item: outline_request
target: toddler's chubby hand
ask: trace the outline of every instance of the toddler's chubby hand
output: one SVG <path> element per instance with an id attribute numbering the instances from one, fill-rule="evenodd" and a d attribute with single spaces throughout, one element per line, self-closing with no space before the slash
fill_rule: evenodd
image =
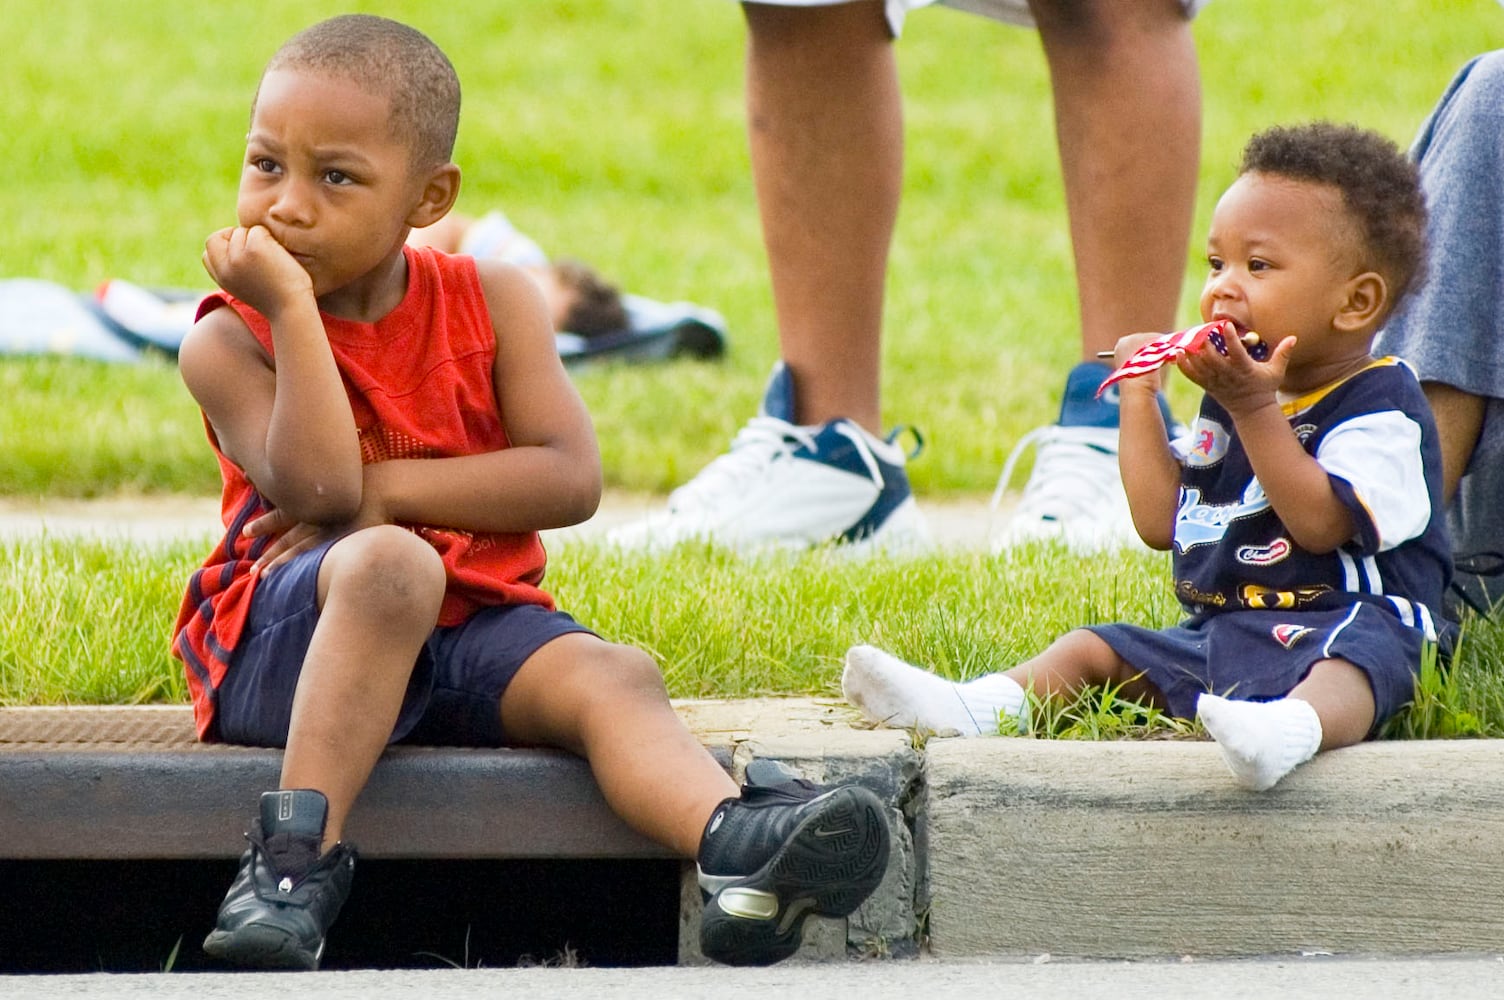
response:
<path id="1" fill-rule="evenodd" d="M 1229 325 L 1230 321 L 1224 321 L 1222 327 L 1209 333 L 1207 342 L 1224 357 L 1228 354 L 1227 337 L 1234 333 L 1239 334 L 1236 338 L 1245 348 L 1250 358 L 1260 363 L 1268 360 L 1270 353 L 1269 346 L 1258 333 L 1252 331 L 1240 332 L 1240 328 Z"/>
<path id="2" fill-rule="evenodd" d="M 1104 352 L 1099 357 L 1104 356 L 1111 359 L 1115 368 L 1120 368 L 1141 348 L 1146 344 L 1166 335 L 1162 333 L 1144 332 L 1125 335 L 1119 338 L 1112 352 Z"/>
<path id="3" fill-rule="evenodd" d="M 1296 339 L 1288 336 L 1271 347 L 1262 339 L 1247 347 L 1240 337 L 1228 336 L 1210 350 L 1198 351 L 1181 358 L 1177 364 L 1182 374 L 1211 395 L 1236 417 L 1241 411 L 1254 409 L 1274 401 L 1283 380 Z"/>
<path id="4" fill-rule="evenodd" d="M 1112 363 L 1115 369 L 1120 369 L 1142 348 L 1149 343 L 1165 336 L 1163 332 L 1144 332 L 1125 335 L 1118 340 L 1111 355 Z M 1132 392 L 1141 390 L 1156 395 L 1163 389 L 1162 373 L 1158 370 L 1150 370 L 1119 383 L 1120 391 Z"/>
<path id="5" fill-rule="evenodd" d="M 307 272 L 263 225 L 249 227 L 229 227 L 212 233 L 206 242 L 203 259 L 205 269 L 220 288 L 240 299 L 270 318 L 287 305 L 313 293 L 312 282 Z"/>

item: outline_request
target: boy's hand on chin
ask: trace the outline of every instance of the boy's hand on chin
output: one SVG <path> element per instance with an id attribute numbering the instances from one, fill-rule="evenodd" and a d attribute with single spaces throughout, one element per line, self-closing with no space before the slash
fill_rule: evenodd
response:
<path id="1" fill-rule="evenodd" d="M 264 226 L 257 225 L 252 227 L 229 227 L 215 232 L 207 239 L 203 256 L 204 267 L 218 286 L 271 319 L 289 305 L 304 299 L 313 300 L 312 282 L 307 272 Z"/>

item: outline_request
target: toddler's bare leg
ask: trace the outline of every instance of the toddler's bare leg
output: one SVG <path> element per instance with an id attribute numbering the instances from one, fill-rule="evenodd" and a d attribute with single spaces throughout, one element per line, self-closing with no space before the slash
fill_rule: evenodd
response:
<path id="1" fill-rule="evenodd" d="M 1305 679 L 1285 697 L 1265 702 L 1234 701 L 1203 694 L 1198 702 L 1198 715 L 1219 745 L 1229 769 L 1244 787 L 1265 791 L 1319 751 L 1361 743 L 1372 726 L 1376 709 L 1371 687 L 1366 675 L 1352 663 L 1337 658 L 1317 662 Z"/>
<path id="2" fill-rule="evenodd" d="M 1375 722 L 1376 706 L 1371 685 L 1366 674 L 1352 663 L 1341 659 L 1329 659 L 1316 663 L 1305 679 L 1293 689 L 1288 697 L 1305 701 L 1315 710 L 1321 726 L 1320 750 L 1328 750 L 1356 744 L 1364 740 Z"/>
<path id="3" fill-rule="evenodd" d="M 944 735 L 997 735 L 1001 718 L 1021 716 L 1028 687 L 1041 696 L 1072 694 L 1090 686 L 1119 685 L 1126 696 L 1157 704 L 1159 692 L 1141 679 L 1105 642 L 1089 631 L 1076 630 L 1060 638 L 1039 655 L 1005 672 L 986 674 L 967 682 L 952 682 L 870 646 L 855 646 L 848 652 L 842 682 L 844 695 L 872 722 Z"/>
<path id="4" fill-rule="evenodd" d="M 1094 633 L 1084 629 L 1077 629 L 1063 635 L 1038 655 L 1007 671 L 1007 676 L 1026 689 L 1032 689 L 1038 697 L 1073 696 L 1086 689 L 1110 685 L 1120 690 L 1124 697 L 1153 705 L 1163 704 L 1161 693 L 1118 655 L 1108 644 Z"/>

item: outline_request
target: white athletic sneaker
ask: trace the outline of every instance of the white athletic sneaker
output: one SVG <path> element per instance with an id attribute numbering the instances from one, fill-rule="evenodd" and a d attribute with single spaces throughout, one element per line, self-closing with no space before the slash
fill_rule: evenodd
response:
<path id="1" fill-rule="evenodd" d="M 1031 444 L 1037 447 L 1034 468 L 1011 518 L 992 537 L 994 553 L 1020 543 L 1042 539 L 1060 539 L 1076 550 L 1092 551 L 1138 542 L 1118 467 L 1118 432 L 1116 428 L 1050 425 L 1035 429 L 1020 440 L 1008 458 L 990 504 L 996 510 L 1009 487 L 1017 461 Z"/>
<path id="2" fill-rule="evenodd" d="M 622 547 L 660 549 L 691 540 L 711 541 L 744 552 L 768 548 L 803 548 L 831 541 L 892 551 L 920 551 L 929 546 L 929 532 L 915 504 L 904 468 L 908 456 L 893 439 L 880 440 L 845 418 L 812 427 L 791 423 L 792 376 L 781 362 L 776 365 L 759 413 L 735 436 L 729 451 L 713 460 L 696 477 L 670 494 L 667 509 L 611 532 L 607 540 Z"/>

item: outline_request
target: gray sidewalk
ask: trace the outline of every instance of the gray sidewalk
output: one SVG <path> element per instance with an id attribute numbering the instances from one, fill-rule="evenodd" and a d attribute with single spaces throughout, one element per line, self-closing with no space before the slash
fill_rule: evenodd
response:
<path id="1" fill-rule="evenodd" d="M 130 497 L 80 501 L 69 500 L 31 501 L 0 497 L 0 540 L 38 535 L 44 533 L 130 539 L 143 542 L 169 541 L 180 538 L 210 538 L 220 530 L 217 499 L 168 496 L 164 497 Z M 984 548 L 995 517 L 985 498 L 963 497 L 920 502 L 937 544 L 950 549 Z M 570 539 L 598 537 L 613 528 L 663 507 L 662 496 L 611 492 L 604 497 L 597 513 L 591 520 L 575 527 L 544 532 L 546 541 L 566 544 Z M 1006 508 L 995 516 L 999 519 L 1006 517 Z"/>
<path id="2" fill-rule="evenodd" d="M 287 996 L 320 1000 L 474 1000 L 507 997 L 559 1000 L 726 1000 L 731 997 L 861 998 L 865 1000 L 895 1000 L 1018 997 L 1051 1000 L 1110 997 L 1114 1000 L 1163 1000 L 1180 997 L 1261 1000 L 1271 997 L 1370 1000 L 1453 1000 L 1498 997 L 1504 965 L 1497 957 L 1460 959 L 1355 960 L 1323 958 L 1247 961 L 1126 963 L 920 961 L 900 963 L 786 964 L 768 969 L 689 968 L 390 971 L 290 974 L 108 975 L 0 978 L 0 996 L 25 1000 L 83 997 L 136 1000 L 209 1000 Z"/>

